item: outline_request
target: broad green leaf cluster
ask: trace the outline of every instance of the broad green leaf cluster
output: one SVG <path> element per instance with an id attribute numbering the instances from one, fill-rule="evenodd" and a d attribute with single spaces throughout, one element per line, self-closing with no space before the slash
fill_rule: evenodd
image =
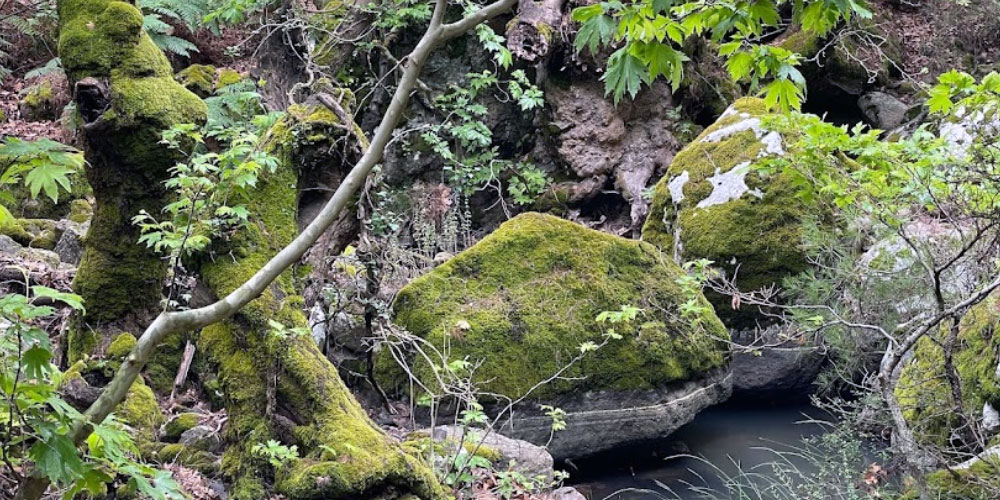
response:
<path id="1" fill-rule="evenodd" d="M 603 78 L 606 91 L 617 102 L 626 94 L 633 98 L 644 85 L 650 85 L 657 77 L 664 77 L 676 90 L 683 82 L 686 57 L 680 48 L 688 37 L 707 37 L 717 44 L 732 78 L 750 84 L 753 89 L 760 89 L 770 106 L 786 110 L 799 108 L 804 97 L 805 82 L 798 70 L 799 56 L 782 48 L 759 42 L 784 28 L 787 24 L 780 13 L 790 7 L 793 22 L 810 32 L 825 34 L 842 21 L 853 17 L 870 18 L 871 14 L 863 0 L 703 0 L 693 1 L 665 0 L 642 0 L 634 2 L 607 0 L 574 9 L 571 16 L 580 26 L 575 41 L 576 48 L 597 55 L 606 48 L 615 49 L 610 55 Z"/>
<path id="2" fill-rule="evenodd" d="M 37 198 L 41 193 L 57 204 L 61 192 L 69 192 L 71 179 L 75 176 L 81 174 L 84 163 L 83 154 L 74 148 L 49 139 L 39 139 L 32 142 L 13 137 L 7 137 L 0 145 L 0 225 L 13 217 L 5 206 L 11 206 L 16 202 L 9 189 L 22 183 L 27 187 L 31 198 Z"/>

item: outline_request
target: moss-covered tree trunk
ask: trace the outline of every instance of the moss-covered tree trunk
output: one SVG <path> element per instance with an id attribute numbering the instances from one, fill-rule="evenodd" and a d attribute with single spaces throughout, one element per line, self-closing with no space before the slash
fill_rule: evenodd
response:
<path id="1" fill-rule="evenodd" d="M 286 273 L 232 318 L 204 329 L 198 347 L 216 366 L 229 417 L 226 434 L 229 447 L 223 459 L 223 472 L 234 482 L 233 495 L 237 500 L 266 498 L 265 483 L 268 466 L 250 452 L 254 444 L 274 439 L 299 448 L 302 459 L 278 471 L 275 483 L 278 492 L 292 499 L 440 498 L 444 495 L 427 466 L 405 452 L 373 424 L 338 376 L 336 369 L 320 352 L 309 335 L 290 331 L 308 332 L 301 294 L 296 291 L 292 276 Z M 253 221 L 220 249 L 221 254 L 201 267 L 202 278 L 217 295 L 224 296 L 246 281 L 296 235 L 297 178 L 295 157 L 300 147 L 328 147 L 336 134 L 343 135 L 335 114 L 326 109 L 293 106 L 268 134 L 266 147 L 280 160 L 277 172 L 267 175 L 248 203 Z M 275 332 L 272 322 L 279 322 L 288 332 Z"/>
<path id="2" fill-rule="evenodd" d="M 139 10 L 129 3 L 107 0 L 58 0 L 58 11 L 60 23 L 59 54 L 73 89 L 73 97 L 83 125 L 81 132 L 88 164 L 86 174 L 96 201 L 94 217 L 84 242 L 85 250 L 73 287 L 85 299 L 87 324 L 75 328 L 70 340 L 70 361 L 79 358 L 81 354 L 104 349 L 110 337 L 101 333 L 143 329 L 155 313 L 161 294 L 161 283 L 165 271 L 163 259 L 136 243 L 140 234 L 130 220 L 142 209 L 158 217 L 167 193 L 163 184 L 175 159 L 166 146 L 159 144 L 161 132 L 179 123 L 200 123 L 206 119 L 205 103 L 174 80 L 171 64 L 142 29 L 143 18 Z"/>

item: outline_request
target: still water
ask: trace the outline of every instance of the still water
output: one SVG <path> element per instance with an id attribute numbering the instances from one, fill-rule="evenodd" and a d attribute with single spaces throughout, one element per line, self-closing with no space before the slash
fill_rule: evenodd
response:
<path id="1" fill-rule="evenodd" d="M 718 486 L 718 471 L 703 461 L 693 458 L 665 458 L 680 454 L 701 457 L 729 474 L 737 472 L 737 465 L 745 471 L 757 465 L 775 460 L 776 455 L 767 449 L 787 451 L 789 446 L 798 447 L 804 437 L 820 435 L 826 427 L 808 420 L 825 420 L 829 418 L 824 412 L 806 404 L 797 404 L 777 406 L 743 404 L 723 405 L 704 411 L 694 421 L 680 429 L 664 442 L 638 449 L 626 450 L 576 464 L 580 468 L 574 472 L 572 463 L 564 466 L 574 477 L 587 478 L 574 486 L 592 500 L 654 500 L 675 499 L 690 500 L 704 498 L 688 488 L 688 484 Z"/>

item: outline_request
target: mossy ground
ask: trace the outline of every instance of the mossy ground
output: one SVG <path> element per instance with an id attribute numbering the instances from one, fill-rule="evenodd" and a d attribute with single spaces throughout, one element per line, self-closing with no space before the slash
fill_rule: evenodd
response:
<path id="1" fill-rule="evenodd" d="M 946 329 L 934 333 L 934 338 L 925 337 L 918 344 L 911 362 L 903 368 L 896 391 L 896 395 L 907 419 L 923 439 L 940 444 L 946 441 L 952 428 L 959 424 L 958 416 L 954 414 L 950 388 L 944 372 L 944 352 L 942 346 L 948 334 Z M 995 293 L 967 312 L 960 325 L 958 346 L 953 354 L 953 362 L 962 383 L 963 406 L 966 412 L 977 416 L 986 402 L 1000 409 L 1000 381 L 996 375 L 1000 352 L 1000 295 Z"/>
<path id="2" fill-rule="evenodd" d="M 696 329 L 676 316 L 678 304 L 683 301 L 676 279 L 683 272 L 666 256 L 650 245 L 609 235 L 551 216 L 529 213 L 511 219 L 486 238 L 401 290 L 395 304 L 395 321 L 449 354 L 449 360 L 466 358 L 474 364 L 481 363 L 474 376 L 483 389 L 516 398 L 552 375 L 576 355 L 582 342 L 600 342 L 607 327 L 594 320 L 602 312 L 632 305 L 645 311 L 621 341 L 612 342 L 563 374 L 568 379 L 543 386 L 532 395 L 537 398 L 590 389 L 652 389 L 676 381 L 694 378 L 725 363 L 725 350 L 720 340 L 728 337 L 725 329 L 710 309 L 701 317 L 703 329 Z M 393 359 L 383 351 L 378 358 L 378 372 L 384 381 L 402 388 L 407 380 Z M 418 360 L 413 365 L 415 375 L 434 388 L 433 368 Z"/>
<path id="3" fill-rule="evenodd" d="M 738 113 L 724 117 L 708 128 L 674 158 L 666 174 L 655 186 L 649 215 L 642 231 L 642 239 L 659 247 L 672 256 L 676 245 L 681 244 L 683 260 L 710 259 L 731 275 L 738 270 L 736 283 L 743 290 L 754 290 L 779 282 L 784 277 L 803 271 L 806 267 L 806 257 L 801 247 L 803 217 L 810 208 L 796 196 L 797 190 L 783 173 L 765 176 L 751 168 L 744 181 L 750 190 L 759 189 L 764 197 L 760 198 L 748 192 L 736 200 L 700 208 L 695 206 L 713 192 L 713 186 L 709 180 L 718 171 L 724 173 L 743 163 L 756 161 L 763 146 L 752 129 L 738 132 L 716 142 L 703 141 L 705 137 L 723 128 L 746 120 L 739 112 L 755 117 L 767 116 L 767 111 L 761 99 L 743 98 L 732 106 Z M 669 182 L 686 171 L 690 177 L 683 187 L 683 201 L 675 204 L 669 189 Z M 721 315 L 729 309 L 724 298 L 712 297 Z M 681 242 L 675 241 L 675 233 L 678 229 Z"/>

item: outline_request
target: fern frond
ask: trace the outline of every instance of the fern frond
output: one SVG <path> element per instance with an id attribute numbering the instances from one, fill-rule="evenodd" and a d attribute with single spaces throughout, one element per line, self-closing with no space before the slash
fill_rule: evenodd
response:
<path id="1" fill-rule="evenodd" d="M 60 58 L 57 57 L 50 60 L 44 65 L 30 71 L 25 74 L 25 79 L 29 79 L 36 78 L 55 73 L 62 70 Z"/>
<path id="2" fill-rule="evenodd" d="M 181 38 L 160 33 L 149 32 L 150 37 L 159 48 L 165 52 L 176 54 L 187 58 L 192 52 L 198 52 L 198 48 L 192 43 Z"/>

